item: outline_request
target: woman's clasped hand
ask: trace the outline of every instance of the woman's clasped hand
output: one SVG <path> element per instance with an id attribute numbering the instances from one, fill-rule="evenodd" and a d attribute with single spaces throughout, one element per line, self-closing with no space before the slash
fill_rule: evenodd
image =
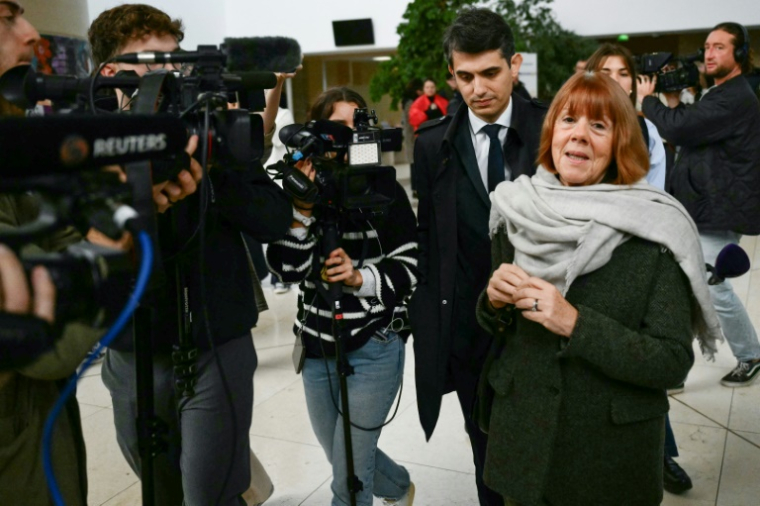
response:
<path id="1" fill-rule="evenodd" d="M 504 263 L 493 273 L 487 288 L 487 295 L 492 306 L 497 309 L 502 308 L 509 304 L 513 304 L 515 308 L 523 311 L 523 316 L 527 319 L 540 324 L 552 332 L 560 336 L 570 338 L 578 317 L 578 312 L 560 293 L 555 286 L 539 278 L 529 276 L 523 269 L 516 265 Z"/>

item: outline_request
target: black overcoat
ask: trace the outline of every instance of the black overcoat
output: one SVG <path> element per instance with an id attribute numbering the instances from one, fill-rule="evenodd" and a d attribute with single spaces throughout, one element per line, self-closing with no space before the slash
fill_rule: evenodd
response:
<path id="1" fill-rule="evenodd" d="M 438 419 L 442 395 L 448 392 L 446 378 L 453 337 L 454 321 L 454 305 L 458 251 L 457 224 L 462 212 L 457 206 L 457 184 L 463 181 L 459 176 L 465 171 L 479 196 L 482 209 L 469 210 L 482 215 L 487 225 L 490 206 L 490 200 L 482 183 L 472 147 L 469 131 L 468 108 L 463 106 L 454 114 L 419 126 L 414 156 L 419 198 L 418 218 L 419 263 L 420 280 L 410 303 L 410 310 L 415 356 L 415 375 L 420 422 L 429 440 Z M 536 100 L 529 101 L 512 94 L 513 111 L 510 131 L 505 142 L 505 160 L 509 167 L 512 181 L 523 174 L 534 175 L 541 128 L 547 106 Z M 490 245 L 479 252 L 485 265 L 490 265 Z M 475 314 L 476 297 L 469 308 L 462 308 Z M 482 291 L 485 286 L 472 287 L 473 294 Z M 487 237 L 487 226 L 483 226 L 484 233 Z"/>

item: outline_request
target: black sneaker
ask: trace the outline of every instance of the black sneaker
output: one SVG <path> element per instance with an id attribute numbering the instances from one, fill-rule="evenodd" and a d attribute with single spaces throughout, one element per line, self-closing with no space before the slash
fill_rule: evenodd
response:
<path id="1" fill-rule="evenodd" d="M 682 383 L 675 387 L 667 389 L 667 394 L 670 395 L 680 394 L 680 393 L 684 392 L 685 386 L 685 382 L 682 382 Z"/>
<path id="2" fill-rule="evenodd" d="M 728 387 L 742 387 L 751 385 L 756 378 L 760 375 L 760 361 L 753 361 L 745 362 L 739 361 L 735 369 L 721 379 L 721 384 Z"/>
<path id="3" fill-rule="evenodd" d="M 664 475 L 663 485 L 665 490 L 673 494 L 680 494 L 692 488 L 692 482 L 690 478 L 683 468 L 669 456 L 665 454 L 664 459 L 664 465 L 663 469 Z"/>

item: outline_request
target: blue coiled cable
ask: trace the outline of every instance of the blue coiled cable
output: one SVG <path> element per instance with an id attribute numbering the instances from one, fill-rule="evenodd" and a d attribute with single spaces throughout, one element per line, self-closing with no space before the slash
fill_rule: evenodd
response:
<path id="1" fill-rule="evenodd" d="M 141 262 L 135 288 L 128 302 L 113 325 L 99 343 L 97 348 L 84 363 L 79 372 L 70 379 L 52 409 L 45 423 L 43 434 L 43 466 L 49 490 L 56 506 L 65 506 L 54 472 L 52 461 L 52 437 L 56 421 L 75 389 L 77 382 L 99 354 L 102 349 L 110 345 L 113 340 L 119 335 L 130 320 L 147 286 L 153 263 L 153 247 L 149 236 L 146 232 L 142 231 L 137 234 L 141 250 Z"/>

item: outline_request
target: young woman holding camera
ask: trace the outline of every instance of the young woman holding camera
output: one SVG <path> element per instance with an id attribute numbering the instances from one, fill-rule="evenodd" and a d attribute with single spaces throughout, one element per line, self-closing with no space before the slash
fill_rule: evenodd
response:
<path id="1" fill-rule="evenodd" d="M 328 283 L 342 282 L 343 296 L 341 300 L 345 328 L 342 346 L 353 373 L 347 377 L 354 465 L 354 472 L 364 487 L 356 493 L 357 505 L 371 506 L 373 495 L 384 499 L 387 505 L 412 505 L 414 489 L 407 470 L 376 447 L 381 429 L 392 406 L 402 379 L 408 330 L 405 301 L 415 287 L 417 261 L 416 220 L 404 189 L 397 182 L 395 198 L 384 218 L 368 220 L 352 218 L 341 212 L 338 227 L 340 234 L 339 246 L 324 257 L 321 253 L 324 232 L 321 221 L 330 213 L 324 206 L 294 200 L 294 217 L 289 234 L 285 238 L 270 245 L 267 252 L 269 268 L 281 282 L 288 284 L 300 283 L 298 314 L 293 330 L 305 351 L 302 370 L 308 410 L 313 429 L 333 468 L 332 506 L 350 505 L 350 494 L 347 484 L 347 467 L 338 373 L 336 367 L 331 304 L 318 292 L 317 283 L 328 288 Z M 354 109 L 367 107 L 364 98 L 349 88 L 334 88 L 319 95 L 311 110 L 311 119 L 327 119 L 353 128 Z M 316 161 L 309 158 L 296 166 L 313 181 L 318 170 Z"/>

